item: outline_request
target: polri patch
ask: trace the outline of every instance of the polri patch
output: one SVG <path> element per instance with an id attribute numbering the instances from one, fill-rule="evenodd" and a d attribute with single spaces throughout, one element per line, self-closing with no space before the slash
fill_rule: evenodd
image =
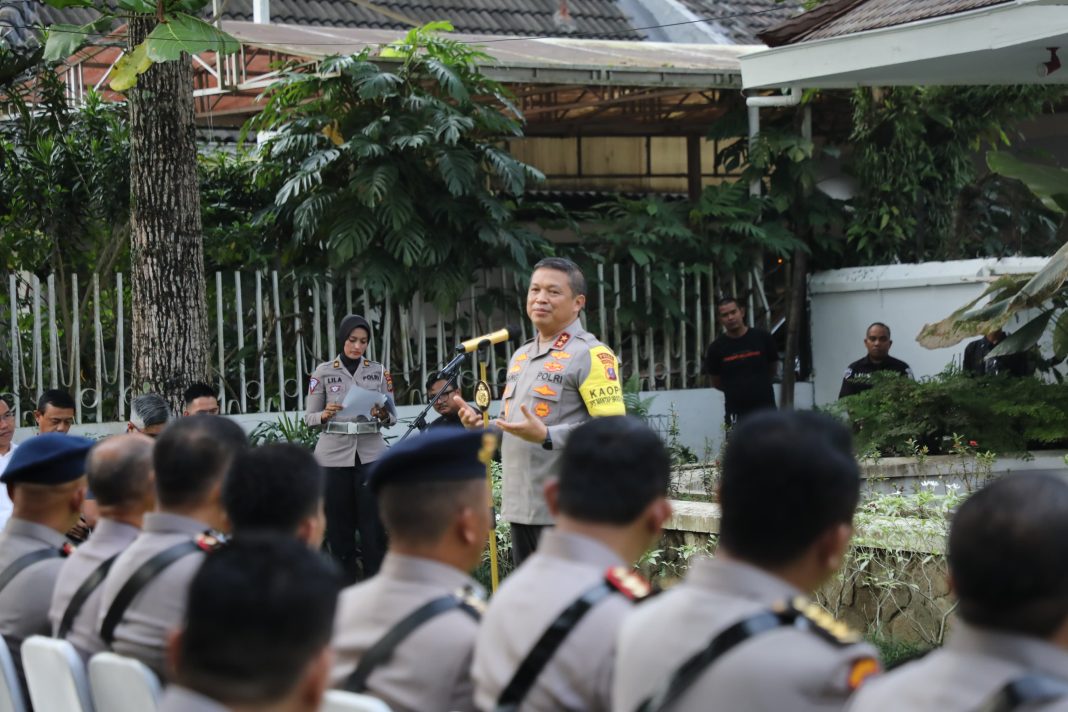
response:
<path id="1" fill-rule="evenodd" d="M 546 403 L 542 402 L 538 402 L 534 408 L 534 412 L 538 417 L 544 418 L 548 416 L 551 412 L 550 406 Z"/>
<path id="2" fill-rule="evenodd" d="M 556 361 L 547 361 L 543 370 L 556 373 L 564 370 L 566 366 Z"/>
<path id="3" fill-rule="evenodd" d="M 313 377 L 314 378 L 310 378 L 308 391 L 310 395 L 320 383 L 319 379 Z"/>

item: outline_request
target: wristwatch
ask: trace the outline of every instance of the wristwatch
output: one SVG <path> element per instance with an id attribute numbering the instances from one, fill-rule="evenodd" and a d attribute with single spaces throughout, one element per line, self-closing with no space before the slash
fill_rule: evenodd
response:
<path id="1" fill-rule="evenodd" d="M 544 440 L 542 443 L 542 448 L 546 450 L 553 450 L 553 444 L 551 436 L 551 432 L 547 429 L 546 435 Z"/>

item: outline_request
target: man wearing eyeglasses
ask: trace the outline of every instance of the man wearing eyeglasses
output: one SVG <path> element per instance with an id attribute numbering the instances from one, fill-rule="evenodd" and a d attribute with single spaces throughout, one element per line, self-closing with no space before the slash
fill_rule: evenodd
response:
<path id="1" fill-rule="evenodd" d="M 0 475 L 4 472 L 17 446 L 12 440 L 16 424 L 15 414 L 6 400 L 0 397 Z M 6 492 L 6 488 L 0 488 L 0 530 L 11 516 L 13 509 L 13 504 Z"/>
<path id="2" fill-rule="evenodd" d="M 459 413 L 460 406 L 455 403 L 451 394 L 458 391 L 458 386 L 453 382 L 441 395 L 435 403 L 433 408 L 440 417 L 430 423 L 429 428 L 444 426 L 463 426 Z M 428 402 L 433 399 L 435 395 L 445 387 L 448 382 L 448 377 L 436 372 L 428 378 L 426 385 L 426 397 Z"/>

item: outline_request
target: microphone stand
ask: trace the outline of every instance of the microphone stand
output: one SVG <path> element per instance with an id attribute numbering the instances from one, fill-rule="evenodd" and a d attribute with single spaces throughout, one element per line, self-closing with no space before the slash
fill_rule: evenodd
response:
<path id="1" fill-rule="evenodd" d="M 402 442 L 417 428 L 422 424 L 425 426 L 425 417 L 430 410 L 439 399 L 442 394 L 455 384 L 459 375 L 459 368 L 466 357 L 467 353 L 461 350 L 439 373 L 447 378 L 446 382 L 425 407 L 419 415 L 411 424 L 407 430 L 398 442 Z M 488 339 L 480 343 L 478 348 L 490 343 Z"/>

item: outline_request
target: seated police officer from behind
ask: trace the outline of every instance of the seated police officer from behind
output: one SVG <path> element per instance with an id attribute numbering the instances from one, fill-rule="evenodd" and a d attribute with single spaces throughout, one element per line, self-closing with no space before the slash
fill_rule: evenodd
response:
<path id="1" fill-rule="evenodd" d="M 807 598 L 839 569 L 852 534 L 852 519 L 859 495 L 859 470 L 851 450 L 851 435 L 842 424 L 812 412 L 766 412 L 751 415 L 732 432 L 724 457 L 719 496 L 721 512 L 719 542 L 714 559 L 700 559 L 689 570 L 684 582 L 637 609 L 624 625 L 619 639 L 613 698 L 616 709 L 632 712 L 670 709 L 674 712 L 704 712 L 708 710 L 744 710 L 748 712 L 798 712 L 841 709 L 863 678 L 879 670 L 875 650 L 835 622 Z M 691 663 L 690 677 L 679 673 Z"/>
<path id="2" fill-rule="evenodd" d="M 9 648 L 21 679 L 22 675 L 20 648 L 23 641 L 33 635 L 49 635 L 48 607 L 63 560 L 73 549 L 63 534 L 77 522 L 86 491 L 85 457 L 93 443 L 89 439 L 50 432 L 28 440 L 18 448 L 0 479 L 14 504 L 13 514 L 0 534 L 0 632 Z"/>
<path id="3" fill-rule="evenodd" d="M 914 378 L 908 363 L 888 355 L 892 344 L 890 328 L 881 322 L 874 322 L 868 328 L 863 342 L 868 355 L 850 364 L 845 371 L 838 398 L 842 398 L 863 392 L 872 388 L 871 374 L 884 371 L 896 373 L 910 379 Z"/>
<path id="4" fill-rule="evenodd" d="M 237 538 L 206 561 L 190 583 L 183 628 L 172 636 L 168 649 L 172 683 L 165 692 L 158 712 L 315 712 L 321 708 L 332 660 L 329 643 L 340 580 L 336 567 L 290 536 L 263 532 Z"/>
<path id="5" fill-rule="evenodd" d="M 480 614 L 482 589 L 468 574 L 480 563 L 491 524 L 486 468 L 498 444 L 494 435 L 457 428 L 439 428 L 398 444 L 377 463 L 371 474 L 371 487 L 377 494 L 389 540 L 389 548 L 379 574 L 341 594 L 333 644 L 338 659 L 333 680 L 336 687 L 373 695 L 385 701 L 394 712 L 449 712 L 473 710 L 469 667 Z"/>
<path id="6" fill-rule="evenodd" d="M 370 323 L 362 316 L 348 315 L 341 321 L 337 333 L 338 357 L 317 366 L 310 380 L 304 419 L 307 426 L 323 429 L 315 448 L 315 457 L 325 471 L 326 540 L 330 553 L 340 564 L 349 583 L 374 574 L 380 566 L 386 543 L 375 500 L 366 488 L 367 467 L 386 452 L 386 443 L 379 430 L 396 424 L 392 378 L 383 365 L 364 357 L 372 336 Z M 380 399 L 367 414 L 342 415 L 346 398 L 354 388 L 380 394 Z M 359 551 L 356 544 L 357 529 L 361 538 Z"/>
<path id="7" fill-rule="evenodd" d="M 649 593 L 649 587 L 630 569 L 657 539 L 671 511 L 666 495 L 670 477 L 670 462 L 660 438 L 636 418 L 614 415 L 586 422 L 572 432 L 562 455 L 559 479 L 548 482 L 544 493 L 557 526 L 544 532 L 538 550 L 507 578 L 491 600 L 479 634 L 472 673 L 476 687 L 476 706 L 485 712 L 503 708 L 537 712 L 564 710 L 606 711 L 614 708 L 610 701 L 612 664 L 616 633 L 635 602 Z M 567 631 L 558 645 L 548 640 L 550 629 Z"/>
<path id="8" fill-rule="evenodd" d="M 1068 711 L 1068 482 L 1055 475 L 1024 473 L 1000 478 L 966 500 L 953 517 L 948 538 L 949 577 L 959 604 L 945 646 L 864 686 L 848 709 L 852 712 L 898 709 L 919 712 L 972 712 L 978 710 Z"/>
<path id="9" fill-rule="evenodd" d="M 92 655 L 105 649 L 97 624 L 104 577 L 118 555 L 128 547 L 140 533 L 145 514 L 155 509 L 155 486 L 152 465 L 153 440 L 141 434 L 124 434 L 111 437 L 94 445 L 86 461 L 88 484 L 95 494 L 99 512 L 98 523 L 91 537 L 64 562 L 57 581 L 49 615 L 54 636 L 68 640 L 86 661 Z"/>
<path id="10" fill-rule="evenodd" d="M 208 554 L 219 546 L 214 532 L 224 531 L 228 526 L 221 495 L 224 477 L 233 458 L 247 446 L 244 431 L 235 423 L 220 417 L 202 415 L 172 421 L 156 441 L 153 454 L 158 510 L 145 515 L 142 532 L 111 566 L 103 584 L 98 624 L 102 639 L 114 652 L 138 659 L 159 674 L 164 675 L 164 650 L 169 632 L 180 624 L 185 607 L 188 584 Z"/>

